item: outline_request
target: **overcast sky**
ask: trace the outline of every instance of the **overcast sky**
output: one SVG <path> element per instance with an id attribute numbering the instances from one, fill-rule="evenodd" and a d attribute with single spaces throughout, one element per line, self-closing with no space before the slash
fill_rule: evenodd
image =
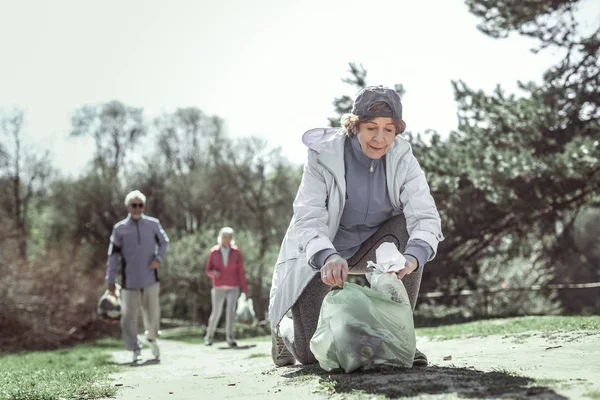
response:
<path id="1" fill-rule="evenodd" d="M 513 91 L 517 80 L 540 80 L 544 71 L 558 56 L 550 51 L 535 55 L 528 50 L 536 43 L 517 36 L 504 40 L 492 40 L 476 30 L 477 21 L 461 0 L 343 0 L 248 0 L 170 1 L 139 0 L 94 2 L 81 0 L 31 1 L 0 0 L 0 107 L 18 106 L 26 111 L 25 134 L 40 146 L 53 150 L 56 165 L 67 173 L 76 173 L 91 159 L 91 144 L 81 139 L 68 138 L 71 113 L 78 107 L 116 99 L 133 106 L 142 107 L 149 118 L 182 107 L 198 107 L 206 113 L 222 116 L 230 136 L 256 135 L 267 138 L 271 146 L 281 146 L 291 161 L 301 163 L 305 154 L 299 138 L 306 129 L 327 124 L 327 118 L 333 115 L 332 99 L 340 94 L 356 94 L 341 82 L 350 61 L 361 63 L 368 69 L 368 83 L 388 85 L 403 83 L 407 92 L 403 99 L 405 119 L 410 130 L 416 132 L 431 128 L 443 134 L 457 128 L 456 110 L 450 80 L 461 79 L 473 87 L 491 90 L 497 83 Z M 595 0 L 585 2 L 590 11 L 597 11 Z"/>

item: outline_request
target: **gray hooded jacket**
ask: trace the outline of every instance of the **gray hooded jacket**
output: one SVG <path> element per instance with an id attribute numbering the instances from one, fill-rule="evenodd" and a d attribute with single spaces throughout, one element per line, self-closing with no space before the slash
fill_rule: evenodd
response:
<path id="1" fill-rule="evenodd" d="M 291 308 L 312 278 L 319 273 L 309 263 L 318 252 L 327 249 L 335 249 L 333 242 L 339 230 L 346 201 L 346 175 L 344 157 L 346 136 L 342 130 L 336 129 L 319 128 L 306 132 L 303 137 L 303 142 L 309 149 L 302 179 L 294 204 L 294 214 L 282 243 L 273 276 L 270 294 L 269 313 L 272 329 L 276 331 L 281 320 L 287 311 Z M 409 243 L 418 239 L 425 242 L 432 250 L 427 262 L 434 258 L 438 245 L 444 238 L 441 229 L 441 221 L 423 172 L 412 152 L 410 144 L 402 136 L 397 136 L 386 154 L 385 173 L 388 196 L 394 212 L 401 212 L 405 215 L 409 237 Z"/>

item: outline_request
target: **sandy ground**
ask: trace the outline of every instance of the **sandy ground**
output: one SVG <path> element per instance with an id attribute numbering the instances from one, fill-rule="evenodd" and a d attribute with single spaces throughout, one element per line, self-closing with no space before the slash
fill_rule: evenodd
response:
<path id="1" fill-rule="evenodd" d="M 418 347 L 429 356 L 430 366 L 426 368 L 401 369 L 383 368 L 373 371 L 348 374 L 331 374 L 314 367 L 299 366 L 274 368 L 270 358 L 270 341 L 261 340 L 240 342 L 240 349 L 228 349 L 223 343 L 216 343 L 211 347 L 164 340 L 160 342 L 162 354 L 160 364 L 149 360 L 115 375 L 114 382 L 120 389 L 117 399 L 242 399 L 249 395 L 261 399 L 380 399 L 384 398 L 439 399 L 488 399 L 495 398 L 528 399 L 600 399 L 600 332 L 576 332 L 543 334 L 534 332 L 507 336 L 495 336 L 437 341 L 423 338 L 418 339 Z M 114 363 L 129 364 L 131 353 L 123 351 L 113 354 Z M 151 357 L 149 349 L 145 347 L 142 356 Z"/>

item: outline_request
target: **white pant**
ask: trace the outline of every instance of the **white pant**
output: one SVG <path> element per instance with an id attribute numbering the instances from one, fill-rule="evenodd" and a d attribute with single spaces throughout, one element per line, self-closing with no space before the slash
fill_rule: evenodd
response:
<path id="1" fill-rule="evenodd" d="M 160 284 L 158 282 L 151 286 L 143 289 L 121 289 L 121 304 L 122 308 L 121 325 L 122 336 L 127 349 L 132 350 L 139 350 L 140 346 L 137 338 L 138 332 L 138 314 L 140 307 L 142 310 L 143 321 L 145 328 L 148 332 L 147 339 L 154 340 L 158 337 L 158 333 L 160 320 L 160 307 L 159 302 Z"/>

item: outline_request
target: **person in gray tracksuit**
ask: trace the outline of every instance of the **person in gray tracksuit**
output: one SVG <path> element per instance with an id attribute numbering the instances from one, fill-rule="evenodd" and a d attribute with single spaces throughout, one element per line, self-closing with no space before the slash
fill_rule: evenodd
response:
<path id="1" fill-rule="evenodd" d="M 130 214 L 123 220 L 114 225 L 109 244 L 106 280 L 109 291 L 114 294 L 117 275 L 120 267 L 121 277 L 121 301 L 122 309 L 121 324 L 122 336 L 126 347 L 133 352 L 133 362 L 141 361 L 140 344 L 137 337 L 138 331 L 138 313 L 141 308 L 148 341 L 155 359 L 160 358 L 160 352 L 157 342 L 159 328 L 160 312 L 159 299 L 160 285 L 158 275 L 158 269 L 166 253 L 169 240 L 158 219 L 147 216 L 143 213 L 146 201 L 145 195 L 136 189 L 126 196 L 125 204 Z"/>

